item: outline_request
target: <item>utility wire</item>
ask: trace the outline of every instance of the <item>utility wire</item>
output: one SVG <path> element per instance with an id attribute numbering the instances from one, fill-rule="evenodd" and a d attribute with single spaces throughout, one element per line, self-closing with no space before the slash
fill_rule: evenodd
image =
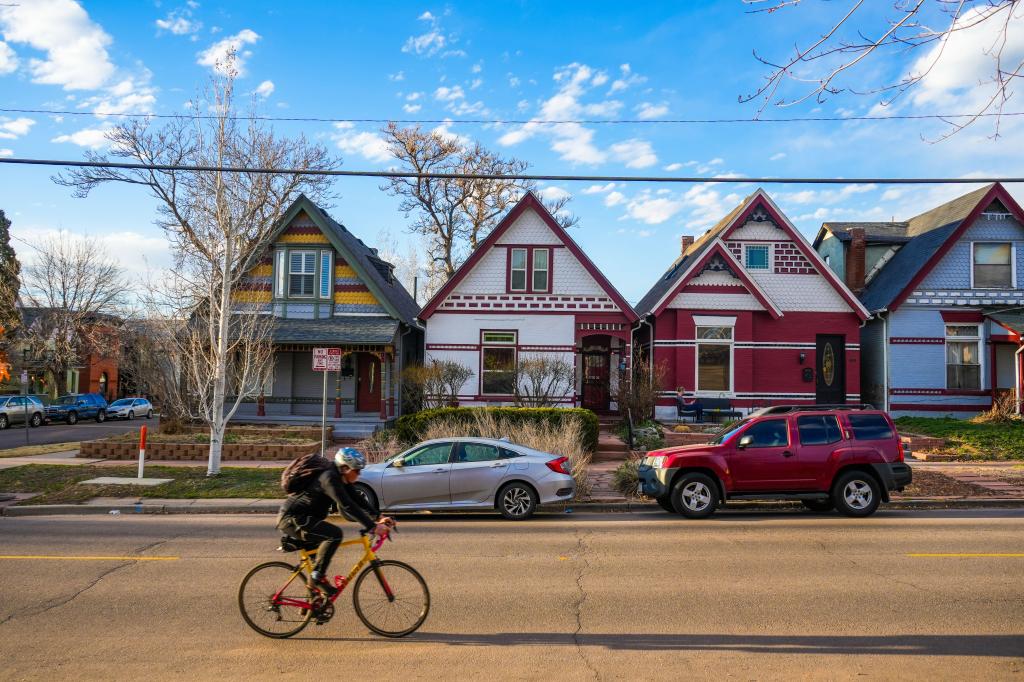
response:
<path id="1" fill-rule="evenodd" d="M 898 178 L 744 177 L 660 176 L 561 175 L 545 174 L 429 173 L 395 170 L 371 171 L 367 170 L 314 169 L 167 164 L 24 158 L 0 158 L 0 164 L 166 171 L 215 172 L 258 174 L 290 174 L 328 176 L 386 178 L 453 179 L 477 180 L 490 179 L 567 182 L 680 183 L 686 184 L 703 183 L 810 184 L 907 184 L 953 184 L 1024 183 L 1024 177 L 920 178 Z"/>
<path id="2" fill-rule="evenodd" d="M 234 120 L 254 120 L 276 122 L 363 123 L 381 124 L 392 123 L 408 125 L 425 124 L 472 125 L 545 125 L 568 124 L 594 125 L 605 124 L 713 124 L 776 123 L 911 120 L 944 120 L 963 118 L 1011 117 L 1024 116 L 1024 112 L 988 112 L 983 113 L 925 114 L 911 114 L 801 117 L 773 118 L 685 118 L 663 119 L 454 119 L 358 118 L 251 116 L 232 116 L 227 118 Z M 38 109 L 0 108 L 1 113 L 82 116 L 168 119 L 181 118 L 209 120 L 222 118 L 214 114 L 167 114 Z"/>

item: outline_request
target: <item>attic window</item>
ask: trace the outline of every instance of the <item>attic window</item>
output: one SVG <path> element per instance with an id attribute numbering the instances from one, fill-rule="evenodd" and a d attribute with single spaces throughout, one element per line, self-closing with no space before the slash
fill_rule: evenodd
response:
<path id="1" fill-rule="evenodd" d="M 744 247 L 745 265 L 747 270 L 766 271 L 769 269 L 769 249 L 768 245 L 748 245 Z"/>
<path id="2" fill-rule="evenodd" d="M 973 288 L 990 289 L 1008 289 L 1014 287 L 1013 261 L 1014 257 L 1014 245 L 1009 242 L 976 242 L 972 244 L 973 258 Z"/>

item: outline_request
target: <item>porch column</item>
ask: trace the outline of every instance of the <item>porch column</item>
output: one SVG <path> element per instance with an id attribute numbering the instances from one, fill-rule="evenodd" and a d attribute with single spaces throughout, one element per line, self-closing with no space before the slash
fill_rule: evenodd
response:
<path id="1" fill-rule="evenodd" d="M 337 419 L 341 418 L 342 414 L 341 392 L 342 378 L 342 373 L 340 369 L 336 374 L 336 393 L 334 403 L 334 418 Z M 344 354 L 341 359 L 344 360 Z"/>
<path id="2" fill-rule="evenodd" d="M 383 420 L 387 420 L 387 397 L 388 393 L 387 368 L 387 355 L 381 352 L 378 356 L 380 363 L 380 388 L 381 392 L 380 409 L 379 417 Z"/>

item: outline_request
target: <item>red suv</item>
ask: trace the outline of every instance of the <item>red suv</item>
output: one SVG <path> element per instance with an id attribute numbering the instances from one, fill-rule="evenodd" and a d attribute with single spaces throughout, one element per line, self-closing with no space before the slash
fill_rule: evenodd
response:
<path id="1" fill-rule="evenodd" d="M 868 406 L 778 406 L 762 409 L 723 429 L 707 443 L 650 451 L 639 468 L 640 493 L 654 497 L 663 508 L 690 518 L 705 518 L 728 500 L 745 499 L 799 500 L 816 512 L 836 509 L 847 516 L 864 517 L 873 513 L 881 501 L 889 502 L 889 491 L 902 489 L 913 481 L 901 440 L 889 415 Z"/>

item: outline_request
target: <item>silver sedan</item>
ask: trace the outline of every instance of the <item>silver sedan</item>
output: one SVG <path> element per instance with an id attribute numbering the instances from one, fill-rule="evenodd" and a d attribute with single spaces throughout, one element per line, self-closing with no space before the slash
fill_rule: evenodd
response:
<path id="1" fill-rule="evenodd" d="M 420 510 L 497 509 L 505 518 L 519 520 L 531 517 L 538 504 L 569 501 L 575 495 L 575 483 L 569 472 L 569 462 L 567 458 L 514 444 L 508 441 L 477 438 L 456 438 L 426 441 L 383 462 L 365 467 L 356 485 L 372 507 L 389 511 Z"/>

